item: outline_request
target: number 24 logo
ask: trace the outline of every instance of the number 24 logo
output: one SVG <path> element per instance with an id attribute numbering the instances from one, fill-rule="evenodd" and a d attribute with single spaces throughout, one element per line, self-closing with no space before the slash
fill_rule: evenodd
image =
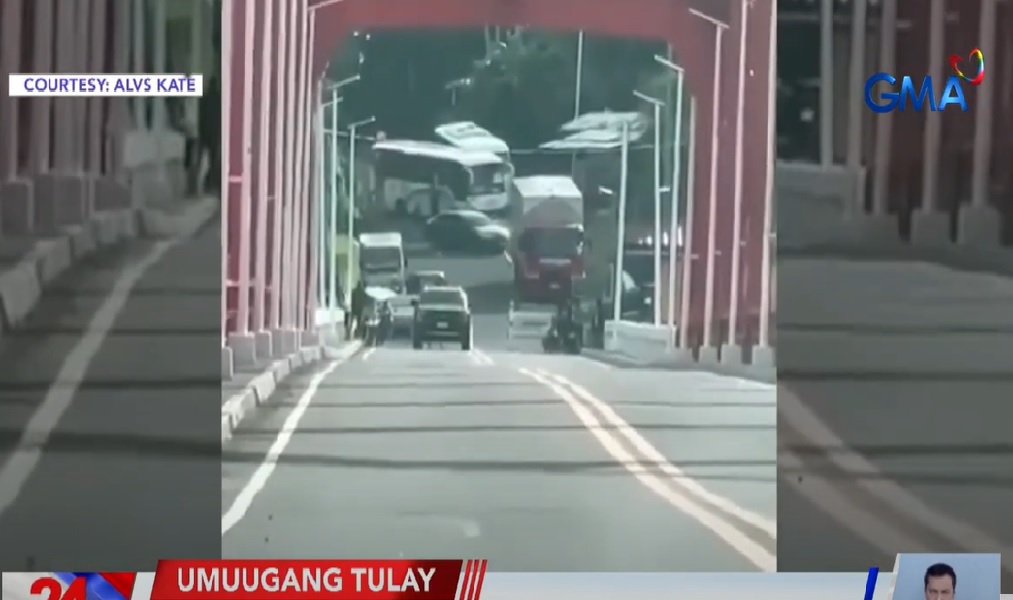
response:
<path id="1" fill-rule="evenodd" d="M 77 577 L 73 580 L 65 591 L 63 586 L 60 581 L 52 577 L 41 577 L 34 581 L 30 589 L 30 593 L 34 596 L 41 597 L 41 600 L 87 600 L 87 595 L 86 580 L 81 577 Z"/>

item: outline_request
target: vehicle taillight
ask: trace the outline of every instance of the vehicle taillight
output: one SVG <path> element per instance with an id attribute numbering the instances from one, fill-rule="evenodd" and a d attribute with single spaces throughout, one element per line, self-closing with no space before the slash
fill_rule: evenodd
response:
<path id="1" fill-rule="evenodd" d="M 583 278 L 585 275 L 585 267 L 584 256 L 577 254 L 579 255 L 574 256 L 571 262 L 571 276 L 574 278 Z"/>
<path id="2" fill-rule="evenodd" d="M 528 279 L 538 279 L 539 275 L 538 262 L 537 257 L 526 255 L 522 255 L 521 259 L 521 264 L 524 277 Z"/>

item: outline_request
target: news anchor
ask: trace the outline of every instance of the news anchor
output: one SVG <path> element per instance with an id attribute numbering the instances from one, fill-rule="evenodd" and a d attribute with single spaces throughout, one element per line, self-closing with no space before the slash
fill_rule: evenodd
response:
<path id="1" fill-rule="evenodd" d="M 949 564 L 939 562 L 932 565 L 927 568 L 924 575 L 924 592 L 925 600 L 953 600 L 957 582 L 957 576 L 955 570 Z"/>

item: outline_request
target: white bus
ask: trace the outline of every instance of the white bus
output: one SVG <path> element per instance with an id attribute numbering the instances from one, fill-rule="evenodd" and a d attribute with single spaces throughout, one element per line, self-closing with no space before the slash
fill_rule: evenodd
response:
<path id="1" fill-rule="evenodd" d="M 434 132 L 438 140 L 463 150 L 475 150 L 494 153 L 508 163 L 511 162 L 510 148 L 505 141 L 495 136 L 489 131 L 470 121 L 462 121 L 443 124 L 435 128 Z"/>
<path id="2" fill-rule="evenodd" d="M 445 210 L 467 208 L 498 216 L 507 213 L 510 207 L 509 184 L 513 170 L 503 159 L 489 152 L 465 150 L 433 142 L 405 140 L 385 140 L 376 143 L 373 148 L 378 199 L 387 210 L 414 217 L 427 218 Z"/>

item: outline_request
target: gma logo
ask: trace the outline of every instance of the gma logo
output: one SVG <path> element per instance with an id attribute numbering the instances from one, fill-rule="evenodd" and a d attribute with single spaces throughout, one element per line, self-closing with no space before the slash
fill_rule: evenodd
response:
<path id="1" fill-rule="evenodd" d="M 925 105 L 928 104 L 928 110 L 934 112 L 941 111 L 952 105 L 958 106 L 962 112 L 967 112 L 968 108 L 960 77 L 955 75 L 947 78 L 938 95 L 936 95 L 932 76 L 926 76 L 917 88 L 910 76 L 904 76 L 900 81 L 900 91 L 893 91 L 898 81 L 896 77 L 884 72 L 879 72 L 868 78 L 865 87 L 865 101 L 870 110 L 879 114 L 891 112 L 895 110 L 906 111 L 909 107 L 915 111 L 922 111 Z M 888 91 L 877 91 L 876 86 L 884 83 L 889 87 Z"/>

